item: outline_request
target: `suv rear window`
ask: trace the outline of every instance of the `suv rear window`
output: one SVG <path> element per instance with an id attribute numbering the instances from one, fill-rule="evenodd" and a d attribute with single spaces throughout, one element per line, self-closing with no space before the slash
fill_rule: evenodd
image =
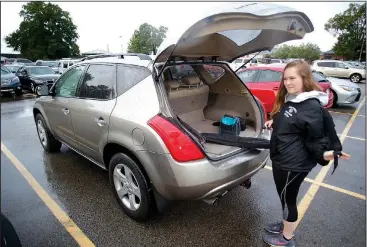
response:
<path id="1" fill-rule="evenodd" d="M 212 77 L 214 81 L 214 82 L 218 80 L 225 74 L 225 70 L 222 68 L 218 66 L 212 65 L 205 65 L 203 66 Z"/>
<path id="2" fill-rule="evenodd" d="M 150 71 L 147 69 L 134 66 L 122 65 L 118 65 L 117 68 L 117 94 L 118 96 L 124 93 L 144 79 L 151 75 Z"/>

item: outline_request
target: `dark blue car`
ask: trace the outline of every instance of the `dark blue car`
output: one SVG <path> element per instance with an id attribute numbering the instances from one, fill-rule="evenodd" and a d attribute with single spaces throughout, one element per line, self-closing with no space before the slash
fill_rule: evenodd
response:
<path id="1" fill-rule="evenodd" d="M 10 71 L 5 66 L 1 65 L 1 92 L 4 93 L 9 93 L 13 92 L 18 96 L 22 95 L 22 90 L 19 78 Z"/>

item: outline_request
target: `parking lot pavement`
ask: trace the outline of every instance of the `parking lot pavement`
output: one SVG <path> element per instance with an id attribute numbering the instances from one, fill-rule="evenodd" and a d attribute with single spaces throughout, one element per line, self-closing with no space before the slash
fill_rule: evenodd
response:
<path id="1" fill-rule="evenodd" d="M 254 177 L 251 189 L 237 188 L 229 193 L 213 207 L 201 202 L 175 202 L 172 209 L 164 214 L 158 214 L 145 224 L 139 224 L 126 217 L 110 191 L 107 173 L 67 148 L 63 147 L 62 152 L 55 154 L 48 154 L 44 152 L 38 139 L 32 113 L 33 99 L 13 102 L 3 103 L 1 107 L 2 127 L 2 142 L 30 173 L 43 189 L 72 220 L 81 230 L 81 235 L 98 246 L 266 246 L 261 239 L 262 227 L 267 223 L 281 219 L 280 205 L 270 170 L 265 168 Z M 299 198 L 300 211 L 305 213 L 297 229 L 296 238 L 298 246 L 334 246 L 342 244 L 344 246 L 364 246 L 365 240 L 365 180 L 365 154 L 361 148 L 365 146 L 365 142 L 346 137 L 343 148 L 352 154 L 352 159 L 347 162 L 341 161 L 335 174 L 331 176 L 329 170 L 323 183 L 313 197 L 309 196 L 322 167 L 317 167 L 308 177 L 301 188 Z M 1 186 L 2 202 L 2 210 L 14 225 L 24 246 L 77 246 L 76 240 L 66 229 L 69 225 L 58 221 L 56 216 L 39 197 L 10 160 L 2 154 L 2 182 Z M 344 114 L 332 114 L 338 129 L 338 133 L 342 133 L 352 116 L 354 109 Z M 362 132 L 363 126 L 355 120 L 350 129 Z M 304 207 L 305 202 L 310 206 Z"/>

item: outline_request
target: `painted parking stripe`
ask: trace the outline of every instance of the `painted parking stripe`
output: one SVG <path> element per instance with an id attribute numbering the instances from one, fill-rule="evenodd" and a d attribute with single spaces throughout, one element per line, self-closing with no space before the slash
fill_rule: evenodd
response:
<path id="1" fill-rule="evenodd" d="M 320 183 L 315 181 L 315 180 L 309 178 L 305 178 L 305 181 L 310 183 L 319 185 L 319 186 L 345 194 L 351 196 L 364 200 L 366 200 L 366 196 L 365 196 L 361 194 L 357 193 L 335 186 L 324 183 Z M 269 169 L 267 170 L 272 170 L 272 167 L 270 166 L 266 166 L 263 168 Z"/>
<path id="2" fill-rule="evenodd" d="M 322 183 L 326 176 L 333 162 L 334 161 L 330 161 L 328 165 L 321 168 L 320 172 L 318 174 L 315 179 L 316 183 L 312 184 L 298 205 L 298 220 L 296 224 L 296 228 L 302 220 L 306 212 L 320 187 L 321 182 Z M 365 101 L 365 97 L 364 97 L 353 114 L 340 137 L 341 144 L 342 143 L 343 143 L 350 129 L 363 105 Z"/>
<path id="3" fill-rule="evenodd" d="M 332 111 L 328 111 L 332 114 L 347 115 L 353 116 L 352 115 L 354 114 L 352 113 L 342 112 Z M 367 116 L 363 115 L 359 114 L 359 115 L 356 116 L 359 117 L 365 118 Z"/>
<path id="4" fill-rule="evenodd" d="M 1 142 L 1 150 L 11 162 L 18 170 L 31 187 L 59 221 L 80 246 L 85 247 L 92 247 L 96 246 L 93 243 L 82 231 L 75 223 L 61 208 L 42 187 L 25 167 L 16 157 L 15 155 L 11 153 L 7 147 Z"/>
<path id="5" fill-rule="evenodd" d="M 362 141 L 366 141 L 366 139 L 364 138 L 349 136 L 345 136 L 345 138 L 348 138 Z M 336 134 L 339 136 L 341 136 L 341 134 Z"/>

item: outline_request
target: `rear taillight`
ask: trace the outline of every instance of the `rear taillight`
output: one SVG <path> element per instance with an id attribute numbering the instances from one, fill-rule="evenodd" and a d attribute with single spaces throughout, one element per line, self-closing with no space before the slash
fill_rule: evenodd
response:
<path id="1" fill-rule="evenodd" d="M 156 116 L 148 121 L 148 125 L 156 131 L 159 136 L 160 136 L 167 147 L 173 158 L 177 161 L 181 162 L 185 162 L 197 160 L 202 159 L 205 157 L 197 145 L 184 133 L 173 124 L 164 118 L 160 116 Z"/>

